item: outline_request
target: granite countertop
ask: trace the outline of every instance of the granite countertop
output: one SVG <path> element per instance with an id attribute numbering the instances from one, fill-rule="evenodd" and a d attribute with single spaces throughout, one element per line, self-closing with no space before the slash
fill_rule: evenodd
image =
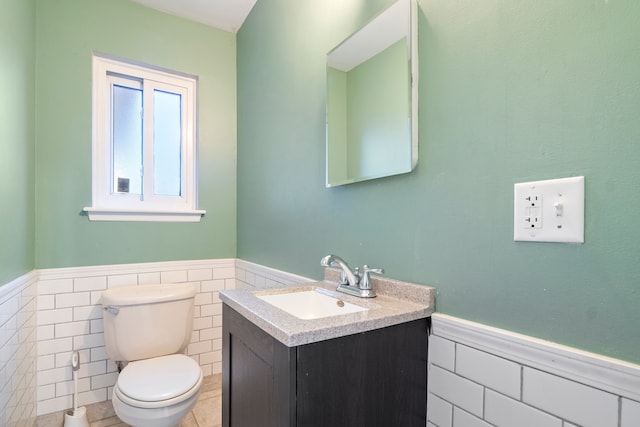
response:
<path id="1" fill-rule="evenodd" d="M 292 347 L 386 327 L 430 316 L 434 310 L 435 289 L 431 287 L 381 278 L 374 278 L 371 285 L 377 294 L 377 298 L 360 298 L 335 291 L 337 283 L 330 280 L 336 275 L 331 270 L 325 273 L 325 281 L 304 283 L 269 289 L 241 289 L 220 291 L 220 299 L 229 306 L 260 328 L 287 346 Z M 301 319 L 279 309 L 256 296 L 308 290 L 316 288 L 326 289 L 322 293 L 332 296 L 336 298 L 368 309 L 360 312 L 314 319 Z"/>

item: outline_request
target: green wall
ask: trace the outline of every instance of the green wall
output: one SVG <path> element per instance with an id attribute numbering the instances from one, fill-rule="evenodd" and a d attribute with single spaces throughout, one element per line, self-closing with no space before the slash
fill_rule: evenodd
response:
<path id="1" fill-rule="evenodd" d="M 419 16 L 420 42 L 420 160 L 414 173 L 329 189 L 324 188 L 325 54 L 390 1 L 341 0 L 308 2 L 272 0 L 258 3 L 238 34 L 238 257 L 307 276 L 321 278 L 320 257 L 331 252 L 342 256 L 351 264 L 386 268 L 386 276 L 436 286 L 437 311 L 638 363 L 640 359 L 640 249 L 640 227 L 636 226 L 640 203 L 640 26 L 640 1 L 552 0 L 527 1 L 421 0 Z M 586 241 L 584 245 L 513 242 L 513 183 L 580 175 L 586 176 Z"/>
<path id="2" fill-rule="evenodd" d="M 348 174 L 348 120 L 347 109 L 348 105 L 347 94 L 348 87 L 347 82 L 348 73 L 332 67 L 327 67 L 327 89 L 326 98 L 327 102 L 326 115 L 327 115 L 326 134 L 327 145 L 326 149 L 327 167 L 327 183 L 335 184 L 339 184 L 347 182 Z"/>
<path id="3" fill-rule="evenodd" d="M 36 268 L 42 268 L 171 260 L 234 257 L 236 252 L 236 92 L 235 35 L 149 9 L 127 0 L 37 0 L 37 50 L 36 205 Z M 80 211 L 91 204 L 91 52 L 107 54 L 197 75 L 199 79 L 199 208 L 208 211 L 200 223 L 90 222 Z"/>
<path id="4" fill-rule="evenodd" d="M 35 0 L 1 0 L 2 11 L 0 15 L 0 285 L 12 280 L 33 269 L 34 265 L 34 211 L 35 207 L 34 166 L 35 160 L 34 147 L 35 63 Z"/>
<path id="5" fill-rule="evenodd" d="M 368 178 L 392 175 L 411 170 L 411 142 L 408 119 L 411 111 L 409 74 L 410 64 L 407 57 L 407 40 L 402 39 L 351 70 L 347 73 L 348 125 L 348 178 L 358 181 Z"/>

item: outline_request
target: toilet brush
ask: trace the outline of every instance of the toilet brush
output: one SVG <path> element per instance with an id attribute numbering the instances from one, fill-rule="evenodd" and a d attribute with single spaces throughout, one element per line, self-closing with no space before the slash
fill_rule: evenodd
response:
<path id="1" fill-rule="evenodd" d="M 78 377 L 77 372 L 79 369 L 79 353 L 75 350 L 72 355 L 72 372 L 74 383 L 74 395 L 73 399 L 74 409 L 73 408 L 74 415 L 77 411 L 77 404 L 78 382 Z"/>
<path id="2" fill-rule="evenodd" d="M 64 427 L 89 427 L 85 407 L 77 408 L 78 378 L 78 372 L 80 365 L 80 357 L 78 351 L 74 351 L 71 358 L 72 371 L 74 383 L 73 406 L 73 410 L 70 410 L 65 413 L 65 418 Z"/>

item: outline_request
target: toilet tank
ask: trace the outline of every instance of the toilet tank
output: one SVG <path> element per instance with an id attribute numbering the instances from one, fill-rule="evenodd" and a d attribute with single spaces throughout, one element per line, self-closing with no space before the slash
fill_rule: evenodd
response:
<path id="1" fill-rule="evenodd" d="M 190 341 L 192 332 L 194 301 L 196 290 L 192 284 L 163 284 L 161 285 L 143 285 L 112 288 L 103 292 L 100 302 L 103 307 L 104 337 L 106 352 L 110 359 L 117 361 L 130 361 L 183 352 Z"/>

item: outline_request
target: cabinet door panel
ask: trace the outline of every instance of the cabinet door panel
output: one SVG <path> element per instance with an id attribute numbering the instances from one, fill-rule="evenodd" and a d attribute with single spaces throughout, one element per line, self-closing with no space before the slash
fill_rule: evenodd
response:
<path id="1" fill-rule="evenodd" d="M 295 349 L 286 347 L 225 304 L 223 308 L 223 337 L 222 362 L 223 366 L 222 381 L 222 419 L 224 427 L 293 427 L 295 418 L 295 396 Z"/>
<path id="2" fill-rule="evenodd" d="M 230 373 L 230 379 L 232 386 L 230 390 L 230 418 L 233 426 L 254 426 L 277 427 L 273 422 L 273 372 L 272 367 L 250 349 L 238 337 L 231 335 L 231 364 L 233 368 Z"/>
<path id="3" fill-rule="evenodd" d="M 424 427 L 426 417 L 427 377 L 427 319 L 403 324 L 298 347 L 297 391 L 298 395 L 297 427 L 331 426 L 336 427 Z"/>

